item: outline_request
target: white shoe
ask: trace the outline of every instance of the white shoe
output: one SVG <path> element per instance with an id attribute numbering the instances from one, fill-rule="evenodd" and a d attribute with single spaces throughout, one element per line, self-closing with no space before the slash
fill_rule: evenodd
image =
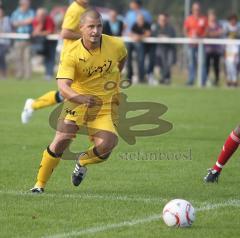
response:
<path id="1" fill-rule="evenodd" d="M 34 101 L 34 100 L 30 98 L 26 100 L 25 103 L 24 108 L 21 114 L 21 120 L 23 124 L 27 124 L 32 116 L 34 109 L 33 110 L 32 105 Z"/>
<path id="2" fill-rule="evenodd" d="M 153 75 L 154 74 L 148 74 L 147 79 L 148 77 L 148 84 L 152 86 L 157 86 L 158 84 L 158 83 L 155 79 Z"/>

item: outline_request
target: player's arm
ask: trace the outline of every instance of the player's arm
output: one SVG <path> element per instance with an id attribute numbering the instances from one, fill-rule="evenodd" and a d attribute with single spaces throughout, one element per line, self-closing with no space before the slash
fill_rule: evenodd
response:
<path id="1" fill-rule="evenodd" d="M 63 39 L 76 40 L 80 38 L 81 38 L 81 34 L 73 31 L 73 30 L 68 29 L 64 28 L 63 28 L 61 32 L 61 36 Z"/>
<path id="2" fill-rule="evenodd" d="M 80 104 L 84 104 L 90 107 L 95 105 L 95 101 L 93 97 L 88 95 L 81 95 L 79 94 L 71 88 L 71 85 L 73 81 L 70 79 L 68 79 L 58 78 L 58 82 L 57 80 L 59 91 L 60 91 L 62 96 L 66 99 L 74 103 Z"/>
<path id="3" fill-rule="evenodd" d="M 118 66 L 120 73 L 121 73 L 123 69 L 126 62 L 128 53 L 124 43 L 123 41 L 120 41 L 120 44 L 117 52 L 118 52 L 119 57 L 118 60 Z"/>
<path id="4" fill-rule="evenodd" d="M 118 66 L 120 72 L 122 72 L 123 69 L 127 59 L 127 56 L 126 56 L 121 60 L 119 61 Z"/>
<path id="5" fill-rule="evenodd" d="M 87 106 L 91 106 L 94 104 L 93 99 L 94 98 L 89 95 L 81 95 L 71 88 L 75 75 L 75 65 L 76 63 L 73 55 L 66 55 L 60 62 L 58 70 L 57 77 L 56 77 L 59 90 L 62 96 L 66 99 L 72 102 L 79 104 L 86 104 Z"/>
<path id="6" fill-rule="evenodd" d="M 76 12 L 71 12 L 69 9 L 66 14 L 64 18 L 63 25 L 62 23 L 61 37 L 64 39 L 72 40 L 76 40 L 80 38 L 81 38 L 81 34 L 77 31 L 75 30 L 79 28 L 80 21 L 79 23 L 80 17 Z"/>

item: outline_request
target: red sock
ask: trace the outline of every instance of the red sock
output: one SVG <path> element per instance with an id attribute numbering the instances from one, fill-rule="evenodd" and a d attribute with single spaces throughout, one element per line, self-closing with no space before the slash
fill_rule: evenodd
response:
<path id="1" fill-rule="evenodd" d="M 222 169 L 224 165 L 225 165 L 232 155 L 237 149 L 240 143 L 240 139 L 233 131 L 227 139 L 224 145 L 216 163 L 213 167 L 213 169 L 218 170 L 216 171 L 221 172 Z"/>

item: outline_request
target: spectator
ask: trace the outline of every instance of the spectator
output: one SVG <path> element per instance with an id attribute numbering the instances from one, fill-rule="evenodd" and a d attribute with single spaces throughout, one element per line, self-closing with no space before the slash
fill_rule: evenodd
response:
<path id="1" fill-rule="evenodd" d="M 200 3 L 195 2 L 192 6 L 192 15 L 188 16 L 185 20 L 184 25 L 184 30 L 185 36 L 193 39 L 198 38 L 202 38 L 206 36 L 207 24 L 207 18 L 201 14 L 201 8 Z M 195 44 L 191 44 L 188 48 L 188 59 L 189 69 L 188 67 L 189 75 L 187 85 L 193 85 L 195 80 L 196 74 L 197 64 L 198 46 Z M 202 71 L 202 85 L 205 85 L 206 81 L 206 72 L 205 63 L 203 63 L 201 71 Z M 203 59 L 206 57 L 202 57 Z"/>
<path id="2" fill-rule="evenodd" d="M 144 20 L 144 16 L 140 14 L 137 17 L 137 22 L 133 25 L 130 33 L 130 37 L 132 38 L 134 42 L 130 45 L 136 50 L 137 56 L 138 74 L 138 78 L 140 83 L 144 83 L 145 71 L 145 67 L 144 63 L 145 57 L 145 44 L 141 41 L 145 38 L 150 36 L 151 34 L 151 27 L 149 23 Z M 131 68 L 132 68 L 132 61 L 129 60 L 128 63 L 128 69 Z"/>
<path id="3" fill-rule="evenodd" d="M 161 78 L 160 83 L 165 84 L 170 84 L 171 82 L 171 66 L 173 65 L 174 61 L 175 52 L 176 50 L 174 45 L 168 44 L 158 44 L 157 47 L 156 51 L 157 65 L 159 65 L 161 70 Z M 153 36 L 161 38 L 162 37 L 176 37 L 176 33 L 174 28 L 169 24 L 169 19 L 168 15 L 163 13 L 158 16 L 158 21 L 156 25 L 153 30 Z"/>
<path id="4" fill-rule="evenodd" d="M 211 63 L 213 63 L 213 65 L 215 77 L 214 85 L 216 85 L 217 86 L 219 82 L 220 68 L 220 59 L 222 52 L 222 47 L 219 45 L 206 45 L 205 49 L 206 53 L 206 77 L 208 78 L 209 73 L 210 69 Z M 214 10 L 209 10 L 208 15 L 208 26 L 206 32 L 206 37 L 209 38 L 221 38 L 223 35 L 223 31 L 222 27 L 218 24 L 215 12 Z"/>
<path id="5" fill-rule="evenodd" d="M 136 22 L 138 14 L 142 14 L 144 17 L 145 21 L 151 24 L 152 20 L 152 16 L 151 15 L 147 10 L 142 7 L 142 1 L 138 0 L 132 0 L 131 2 L 130 0 L 129 7 L 130 9 L 127 13 L 125 17 L 125 22 L 126 26 L 125 33 L 126 35 L 130 35 L 129 34 L 133 26 Z"/>
<path id="6" fill-rule="evenodd" d="M 142 2 L 139 0 L 131 0 L 129 4 L 129 9 L 130 9 L 127 13 L 125 19 L 125 23 L 126 27 L 124 33 L 126 34 L 125 35 L 129 36 L 132 30 L 133 25 L 135 24 L 137 20 L 137 16 L 140 14 L 144 16 L 144 20 L 149 24 L 153 23 L 152 22 L 152 17 L 150 13 L 145 9 L 142 6 Z M 133 52 L 135 49 L 135 44 L 131 42 L 130 42 L 128 43 L 127 44 L 128 53 L 127 72 L 127 77 L 130 82 L 132 82 L 133 70 L 132 66 Z M 150 65 L 149 68 L 151 68 Z"/>
<path id="7" fill-rule="evenodd" d="M 6 55 L 8 51 L 10 44 L 10 40 L 1 38 L 0 41 L 0 78 L 1 78 L 5 79 L 7 75 Z M 3 7 L 0 6 L 0 33 L 4 33 L 11 32 L 11 25 L 9 17 L 5 16 Z"/>
<path id="8" fill-rule="evenodd" d="M 124 24 L 122 20 L 118 19 L 118 14 L 116 10 L 111 10 L 109 15 L 110 17 L 110 19 L 104 22 L 103 29 L 103 33 L 108 35 L 117 36 L 121 36 L 123 32 L 124 28 Z"/>
<path id="9" fill-rule="evenodd" d="M 31 45 L 30 40 L 16 40 L 14 44 L 15 56 L 16 64 L 15 62 L 16 72 L 16 77 L 20 79 L 21 78 L 25 77 L 26 78 L 30 78 L 31 74 Z M 34 16 L 34 12 L 30 7 L 30 0 L 20 0 L 19 3 L 19 8 L 16 9 L 12 14 L 11 18 L 12 24 L 15 29 L 16 33 L 26 33 L 30 34 L 32 31 L 32 23 Z"/>
<path id="10" fill-rule="evenodd" d="M 231 45 L 226 45 L 225 52 L 225 62 L 227 78 L 227 86 L 232 86 L 236 87 L 238 83 L 237 81 L 238 75 L 239 54 L 239 46 L 235 44 L 229 44 Z M 230 39 L 239 39 L 240 37 L 240 28 L 238 24 L 238 20 L 237 15 L 233 14 L 228 18 L 228 22 L 224 29 L 226 37 Z"/>
<path id="11" fill-rule="evenodd" d="M 44 57 L 45 75 L 45 79 L 49 80 L 53 78 L 54 74 L 55 58 L 56 49 L 57 41 L 53 40 L 49 40 L 45 37 L 50 34 L 54 33 L 55 27 L 55 25 L 53 20 L 48 14 L 47 16 L 47 11 L 43 8 L 39 8 L 36 13 L 36 15 L 33 21 L 33 29 L 32 36 L 37 39 L 39 39 L 40 46 L 42 49 L 42 53 Z"/>

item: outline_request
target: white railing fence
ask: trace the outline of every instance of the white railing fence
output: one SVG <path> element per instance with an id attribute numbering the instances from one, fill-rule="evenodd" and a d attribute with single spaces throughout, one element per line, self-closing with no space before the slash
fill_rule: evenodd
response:
<path id="1" fill-rule="evenodd" d="M 180 38 L 173 38 L 163 37 L 159 38 L 153 37 L 149 37 L 144 39 L 145 44 L 146 43 L 163 44 L 161 43 L 168 44 L 186 44 L 184 45 L 194 44 L 198 45 L 198 72 L 197 76 L 198 86 L 202 87 L 202 81 L 201 83 L 202 75 L 202 68 L 204 61 L 203 56 L 204 58 L 204 45 L 232 45 L 230 44 L 240 45 L 240 40 L 230 39 L 212 39 L 206 38 L 202 39 Z M 30 39 L 31 36 L 29 34 L 13 33 L 0 33 L 0 38 L 13 39 Z M 59 35 L 57 34 L 47 35 L 47 39 L 52 40 L 59 40 L 61 39 Z M 133 40 L 129 37 L 123 36 L 122 38 L 124 42 L 133 42 Z"/>

